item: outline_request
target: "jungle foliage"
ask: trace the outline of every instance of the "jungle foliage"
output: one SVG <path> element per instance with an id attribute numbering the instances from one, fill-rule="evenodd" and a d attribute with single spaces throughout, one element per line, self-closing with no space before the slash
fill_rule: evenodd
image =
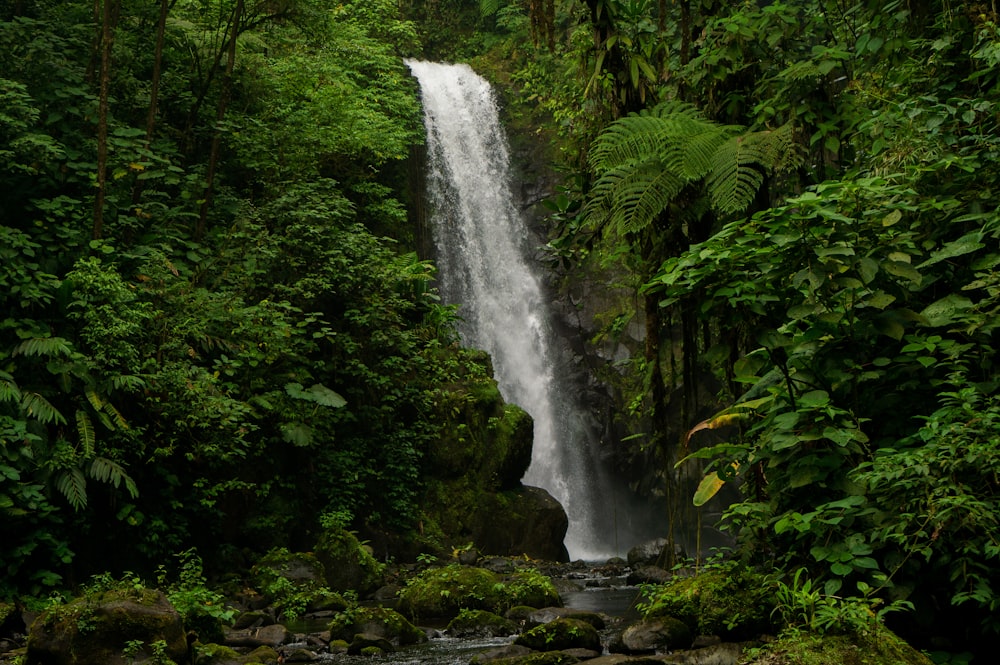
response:
<path id="1" fill-rule="evenodd" d="M 443 388 L 489 372 L 479 358 L 456 348 L 453 309 L 439 303 L 431 287 L 434 267 L 414 255 L 414 232 L 407 218 L 407 157 L 423 137 L 416 88 L 401 59 L 418 48 L 415 26 L 397 17 L 396 3 L 228 0 L 64 2 L 37 1 L 0 2 L 0 488 L 0 529 L 4 535 L 0 592 L 46 593 L 107 569 L 151 572 L 176 551 L 204 551 L 208 567 L 280 546 L 309 543 L 320 515 L 337 515 L 356 528 L 368 525 L 405 532 L 417 525 L 424 452 L 444 417 L 436 418 Z"/>
<path id="2" fill-rule="evenodd" d="M 743 499 L 728 507 L 724 523 L 752 561 L 776 560 L 808 577 L 830 599 L 841 594 L 868 603 L 912 603 L 915 611 L 892 616 L 920 639 L 943 633 L 983 645 L 1000 630 L 995 619 L 1000 602 L 998 501 L 997 348 L 1000 194 L 998 101 L 999 17 L 991 3 L 889 2 L 654 2 L 647 0 L 588 0 L 561 5 L 554 20 L 560 35 L 546 53 L 522 61 L 511 78 L 525 99 L 545 111 L 567 175 L 562 192 L 550 202 L 552 264 L 566 270 L 612 269 L 641 299 L 641 308 L 608 313 L 606 336 L 617 336 L 631 318 L 645 322 L 645 354 L 617 370 L 631 417 L 633 455 L 658 458 L 667 486 L 708 460 L 694 502 L 706 504 L 730 481 L 739 485 Z"/>

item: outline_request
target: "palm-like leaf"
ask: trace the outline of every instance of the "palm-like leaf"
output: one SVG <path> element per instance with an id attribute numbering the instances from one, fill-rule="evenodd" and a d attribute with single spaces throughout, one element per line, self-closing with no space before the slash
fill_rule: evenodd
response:
<path id="1" fill-rule="evenodd" d="M 790 126 L 768 131 L 747 133 L 739 126 L 723 125 L 707 120 L 693 106 L 677 103 L 664 103 L 652 110 L 622 118 L 610 125 L 595 141 L 590 154 L 591 164 L 598 176 L 583 215 L 590 224 L 606 224 L 615 233 L 638 232 L 654 222 L 689 183 L 704 181 L 712 207 L 721 214 L 739 212 L 749 207 L 767 172 L 785 169 L 797 162 Z"/>

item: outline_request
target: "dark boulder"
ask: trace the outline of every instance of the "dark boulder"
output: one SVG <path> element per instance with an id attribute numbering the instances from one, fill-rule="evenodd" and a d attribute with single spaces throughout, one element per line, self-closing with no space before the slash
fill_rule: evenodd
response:
<path id="1" fill-rule="evenodd" d="M 185 662 L 188 658 L 188 645 L 181 616 L 160 591 L 141 589 L 126 589 L 90 594 L 66 604 L 48 609 L 36 618 L 29 629 L 26 659 L 27 663 L 40 663 L 46 665 L 75 665 L 79 663 L 100 663 L 104 665 L 124 665 L 129 662 L 151 658 L 153 654 L 150 645 L 161 642 L 165 646 L 163 655 L 177 662 Z M 128 643 L 145 645 L 127 658 L 123 651 Z"/>

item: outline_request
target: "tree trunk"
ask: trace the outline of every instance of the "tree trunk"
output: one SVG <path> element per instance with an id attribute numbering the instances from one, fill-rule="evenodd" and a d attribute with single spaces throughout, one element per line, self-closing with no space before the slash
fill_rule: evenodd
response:
<path id="1" fill-rule="evenodd" d="M 244 9 L 244 0 L 238 0 L 230 21 L 229 39 L 227 49 L 227 59 L 223 81 L 216 114 L 216 125 L 220 124 L 224 119 L 231 94 L 233 74 L 236 54 L 237 39 L 240 31 L 240 24 Z M 214 183 L 221 146 L 221 132 L 217 126 L 213 136 L 210 153 L 206 181 L 206 187 L 195 232 L 196 237 L 201 238 L 206 230 L 207 216 L 211 203 L 214 187 Z"/>
<path id="2" fill-rule="evenodd" d="M 111 0 L 104 0 L 100 18 L 101 29 L 100 36 L 100 61 L 99 104 L 97 138 L 97 190 L 95 198 L 92 234 L 93 239 L 100 239 L 103 233 L 104 213 L 106 198 L 107 174 L 109 96 L 112 31 L 112 21 Z"/>
<path id="3" fill-rule="evenodd" d="M 144 147 L 148 150 L 151 144 L 156 122 L 158 98 L 162 67 L 162 55 L 164 46 L 166 21 L 171 0 L 161 0 L 155 44 L 154 61 L 151 83 L 150 98 L 147 116 Z M 144 181 L 137 179 L 133 188 L 132 201 L 133 206 L 137 206 L 141 198 Z"/>

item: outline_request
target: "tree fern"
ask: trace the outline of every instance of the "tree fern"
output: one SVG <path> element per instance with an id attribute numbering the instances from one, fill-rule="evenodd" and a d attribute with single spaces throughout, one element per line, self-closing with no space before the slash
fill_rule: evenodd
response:
<path id="1" fill-rule="evenodd" d="M 743 211 L 750 205 L 767 172 L 783 169 L 796 162 L 790 126 L 768 131 L 747 133 L 740 126 L 724 125 L 707 120 L 693 106 L 671 102 L 642 113 L 628 116 L 613 123 L 598 137 L 591 149 L 590 163 L 598 176 L 583 214 L 590 224 L 606 224 L 615 233 L 639 232 L 660 216 L 686 185 L 704 181 L 712 207 L 723 214 Z"/>
<path id="2" fill-rule="evenodd" d="M 798 155 L 793 142 L 792 125 L 787 124 L 777 129 L 748 133 L 735 136 L 718 146 L 713 158 L 713 167 L 706 181 L 713 206 L 723 213 L 740 212 L 748 207 L 763 182 L 765 171 L 777 171 L 784 170 L 798 163 Z"/>

